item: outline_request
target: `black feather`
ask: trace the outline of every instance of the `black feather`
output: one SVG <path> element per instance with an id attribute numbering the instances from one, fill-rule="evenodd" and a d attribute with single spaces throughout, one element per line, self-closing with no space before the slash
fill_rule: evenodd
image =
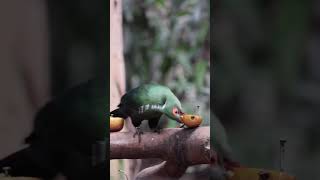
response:
<path id="1" fill-rule="evenodd" d="M 5 167 L 10 167 L 9 175 L 12 176 L 18 176 L 35 177 L 49 179 L 53 178 L 57 173 L 58 172 L 56 168 L 54 168 L 54 164 L 53 160 L 54 158 L 52 157 L 50 152 L 39 147 L 31 146 L 14 153 L 0 161 L 0 171 Z"/>
<path id="2" fill-rule="evenodd" d="M 125 119 L 129 116 L 119 108 L 117 109 L 116 109 L 110 112 L 110 115 L 114 117 L 120 117 Z"/>

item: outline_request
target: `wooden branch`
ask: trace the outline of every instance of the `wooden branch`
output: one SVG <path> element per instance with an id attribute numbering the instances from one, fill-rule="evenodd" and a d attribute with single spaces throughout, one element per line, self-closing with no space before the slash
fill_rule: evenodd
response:
<path id="1" fill-rule="evenodd" d="M 216 162 L 216 155 L 213 150 L 210 149 L 210 127 L 200 127 L 192 129 L 173 128 L 163 129 L 160 134 L 150 132 L 146 132 L 141 135 L 141 142 L 138 137 L 133 138 L 133 132 L 119 132 L 110 134 L 110 159 L 136 159 L 159 158 L 165 161 L 160 164 L 145 169 L 137 175 L 136 179 L 174 178 L 181 177 L 187 168 L 189 166 L 199 164 L 210 164 Z"/>

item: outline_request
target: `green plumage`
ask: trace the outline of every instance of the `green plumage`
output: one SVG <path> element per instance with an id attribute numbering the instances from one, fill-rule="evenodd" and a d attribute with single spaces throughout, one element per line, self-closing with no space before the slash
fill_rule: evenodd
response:
<path id="1" fill-rule="evenodd" d="M 129 91 L 122 97 L 117 109 L 111 112 L 111 115 L 124 118 L 131 117 L 132 122 L 135 127 L 139 127 L 143 120 L 148 120 L 149 126 L 152 129 L 156 129 L 160 118 L 163 114 L 172 119 L 180 123 L 180 116 L 182 112 L 181 104 L 177 97 L 173 93 L 169 88 L 161 85 L 155 84 L 145 84 L 133 89 Z"/>

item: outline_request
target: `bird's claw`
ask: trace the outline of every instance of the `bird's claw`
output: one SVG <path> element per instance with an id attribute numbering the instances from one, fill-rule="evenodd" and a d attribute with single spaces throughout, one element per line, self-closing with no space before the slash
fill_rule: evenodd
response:
<path id="1" fill-rule="evenodd" d="M 141 128 L 136 128 L 136 131 L 133 135 L 133 137 L 134 139 L 137 134 L 139 137 L 144 133 L 139 129 Z"/>
<path id="2" fill-rule="evenodd" d="M 138 140 L 140 144 L 141 140 L 141 136 L 143 133 L 138 126 L 136 129 L 136 131 L 133 135 L 133 137 L 134 139 L 137 134 L 138 136 Z"/>

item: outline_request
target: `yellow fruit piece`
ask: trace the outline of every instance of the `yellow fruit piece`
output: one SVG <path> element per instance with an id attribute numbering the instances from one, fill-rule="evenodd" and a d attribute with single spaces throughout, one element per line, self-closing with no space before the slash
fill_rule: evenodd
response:
<path id="1" fill-rule="evenodd" d="M 253 168 L 235 168 L 232 172 L 228 171 L 230 172 L 228 180 L 259 180 L 263 179 L 272 180 L 296 180 L 296 178 L 285 173 L 286 172 L 281 172 L 272 170 L 268 170 Z"/>
<path id="2" fill-rule="evenodd" d="M 180 118 L 183 123 L 184 124 L 189 127 L 191 128 L 198 127 L 202 122 L 202 117 L 198 115 L 186 114 L 185 114 L 180 117 L 182 118 Z"/>
<path id="3" fill-rule="evenodd" d="M 119 117 L 114 117 L 110 116 L 110 132 L 115 132 L 119 131 L 123 128 L 124 124 L 124 119 Z"/>

